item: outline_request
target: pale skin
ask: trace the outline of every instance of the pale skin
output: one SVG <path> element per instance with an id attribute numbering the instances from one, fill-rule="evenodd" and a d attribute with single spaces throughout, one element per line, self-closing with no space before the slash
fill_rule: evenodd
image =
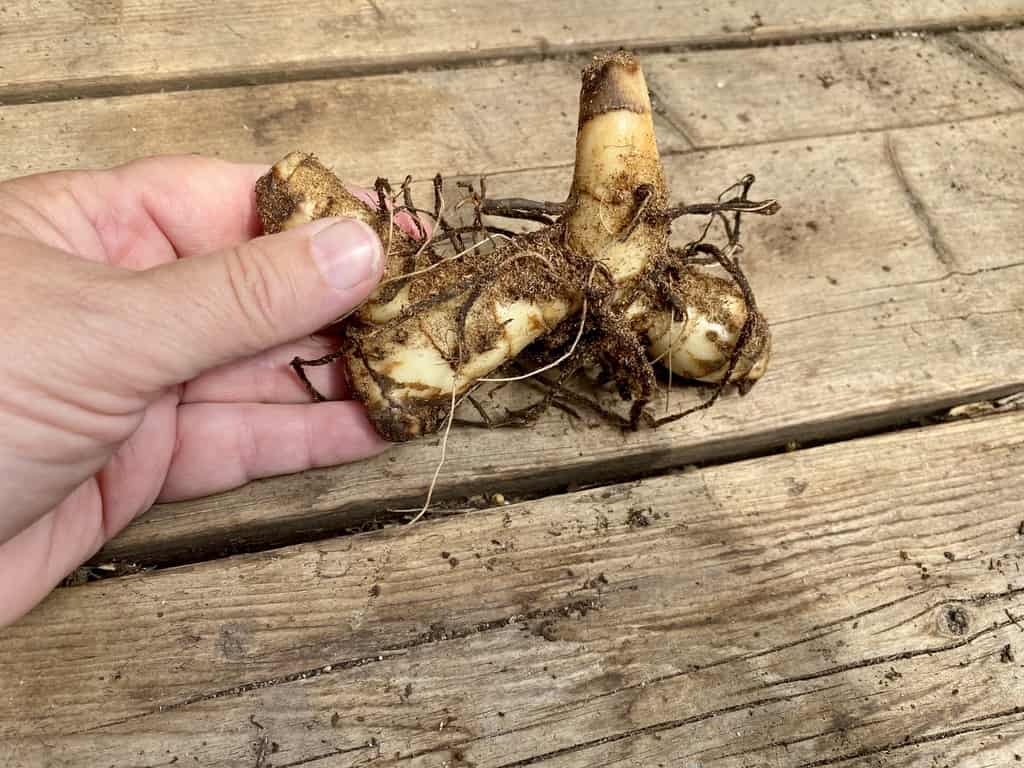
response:
<path id="1" fill-rule="evenodd" d="M 197 497 L 234 488 L 257 478 L 354 461 L 377 454 L 388 446 L 372 429 L 361 406 L 345 398 L 344 383 L 335 370 L 310 371 L 329 402 L 313 404 L 287 364 L 294 356 L 315 357 L 331 349 L 331 340 L 311 335 L 362 302 L 381 279 L 381 242 L 367 226 L 346 220 L 322 220 L 282 234 L 262 237 L 254 205 L 253 184 L 267 168 L 189 156 L 146 159 L 108 170 L 40 174 L 0 183 L 0 434 L 0 626 L 11 623 L 33 608 L 67 575 L 153 503 Z M 415 223 L 399 216 L 396 222 L 415 236 Z"/>

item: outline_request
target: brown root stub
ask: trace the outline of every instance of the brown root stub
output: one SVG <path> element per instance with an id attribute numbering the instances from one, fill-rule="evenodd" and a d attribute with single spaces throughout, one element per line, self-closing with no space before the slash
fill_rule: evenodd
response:
<path id="1" fill-rule="evenodd" d="M 369 206 L 350 193 L 339 178 L 308 153 L 292 152 L 256 183 L 257 204 L 265 231 L 275 232 L 329 215 L 362 219 L 378 233 L 387 253 L 384 279 L 369 300 L 343 321 L 340 350 L 317 361 L 292 361 L 304 381 L 303 366 L 342 360 L 352 396 L 364 403 L 376 428 L 390 441 L 403 441 L 436 431 L 449 419 L 452 409 L 498 370 L 541 358 L 549 361 L 538 372 L 559 366 L 558 379 L 537 378 L 549 391 L 537 408 L 573 400 L 559 395 L 565 382 L 578 371 L 597 372 L 634 403 L 634 425 L 656 388 L 655 364 L 685 379 L 717 384 L 712 398 L 697 408 L 708 407 L 728 383 L 745 392 L 765 373 L 770 355 L 770 332 L 737 261 L 741 215 L 775 213 L 778 204 L 748 200 L 751 175 L 731 187 L 714 203 L 671 207 L 657 146 L 649 96 L 639 60 L 623 51 L 596 57 L 583 73 L 573 181 L 564 203 L 543 203 L 518 198 L 491 200 L 473 190 L 461 202 L 472 202 L 477 213 L 473 227 L 455 227 L 446 219 L 441 176 L 435 178 L 434 226 L 430 236 L 418 241 L 395 225 L 396 212 L 425 213 L 413 206 L 407 180 L 397 195 L 384 180 L 378 180 L 379 206 Z M 679 249 L 668 245 L 674 219 L 689 214 L 709 217 L 702 237 Z M 529 219 L 543 226 L 520 235 L 486 225 L 484 216 Z M 726 231 L 726 241 L 721 248 L 706 239 L 716 221 Z M 687 411 L 661 420 L 644 417 L 653 426 L 683 416 Z M 717 265 L 726 276 L 713 275 L 708 265 Z"/>

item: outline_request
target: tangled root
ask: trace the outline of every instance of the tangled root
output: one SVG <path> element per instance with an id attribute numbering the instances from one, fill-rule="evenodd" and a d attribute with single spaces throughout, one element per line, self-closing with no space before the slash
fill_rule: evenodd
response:
<path id="1" fill-rule="evenodd" d="M 551 406 L 573 413 L 584 407 L 623 427 L 660 426 L 712 405 L 730 383 L 744 395 L 765 372 L 770 357 L 771 335 L 738 260 L 742 219 L 747 214 L 772 215 L 779 209 L 776 201 L 748 199 L 754 176 L 746 176 L 710 203 L 669 206 L 646 86 L 638 60 L 626 52 L 597 57 L 583 74 L 575 172 L 567 201 L 555 203 L 518 198 L 490 199 L 482 178 L 478 189 L 468 184 L 453 208 L 472 212 L 471 224 L 455 224 L 446 208 L 443 178 L 434 177 L 432 211 L 415 206 L 408 177 L 396 193 L 384 179 L 377 180 L 378 206 L 368 206 L 348 192 L 341 180 L 311 155 L 295 152 L 282 159 L 257 184 L 258 207 L 266 232 L 275 232 L 325 216 L 357 217 L 375 229 L 387 251 L 384 279 L 369 300 L 341 323 L 342 346 L 325 357 L 291 363 L 315 399 L 323 399 L 306 378 L 304 367 L 342 360 L 352 395 L 363 403 L 377 429 L 390 441 L 405 441 L 451 425 L 456 405 L 467 400 L 488 427 L 529 425 Z M 714 386 L 710 398 L 694 407 L 656 419 L 646 408 L 658 389 L 657 365 L 680 379 Z M 524 379 L 544 393 L 535 403 L 495 418 L 472 395 L 480 386 Z M 613 387 L 631 406 L 628 419 L 572 386 L 584 378 Z M 672 223 L 688 214 L 707 217 L 701 236 L 678 249 L 669 245 Z M 395 216 L 403 212 L 432 219 L 430 231 L 415 239 L 394 225 Z M 495 218 L 533 222 L 538 228 L 523 233 L 492 225 Z M 717 224 L 725 236 L 719 244 L 710 239 Z"/>

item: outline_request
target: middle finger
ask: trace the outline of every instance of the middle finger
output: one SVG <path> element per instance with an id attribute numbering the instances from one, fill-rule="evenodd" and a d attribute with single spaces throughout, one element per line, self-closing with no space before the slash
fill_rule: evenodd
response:
<path id="1" fill-rule="evenodd" d="M 182 403 L 207 402 L 232 403 L 309 403 L 312 398 L 289 363 L 296 357 L 306 360 L 316 359 L 338 350 L 338 340 L 325 336 L 314 336 L 303 340 L 276 347 L 268 351 L 209 370 L 187 384 L 182 395 Z M 343 365 L 339 360 L 326 365 L 306 367 L 305 371 L 314 387 L 328 400 L 337 400 L 347 398 Z"/>

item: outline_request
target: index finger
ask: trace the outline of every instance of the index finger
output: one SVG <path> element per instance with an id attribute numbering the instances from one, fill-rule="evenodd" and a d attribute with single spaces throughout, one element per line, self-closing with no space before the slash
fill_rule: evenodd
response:
<path id="1" fill-rule="evenodd" d="M 258 178 L 270 170 L 271 165 L 233 162 L 195 155 L 152 157 L 136 160 L 110 170 L 111 195 L 126 195 L 138 201 L 180 257 L 199 255 L 230 247 L 262 234 L 262 227 L 256 207 L 255 188 Z M 401 213 L 395 217 L 395 224 L 417 239 L 421 232 L 410 215 Z M 369 206 L 376 207 L 377 198 L 373 191 L 352 185 L 345 185 Z"/>
<path id="2" fill-rule="evenodd" d="M 109 187 L 99 190 L 104 198 L 118 200 L 125 206 L 140 205 L 180 257 L 192 256 L 227 248 L 258 236 L 262 229 L 256 208 L 255 185 L 258 178 L 269 170 L 270 165 L 237 163 L 196 155 L 150 157 L 132 161 L 96 176 Z"/>

